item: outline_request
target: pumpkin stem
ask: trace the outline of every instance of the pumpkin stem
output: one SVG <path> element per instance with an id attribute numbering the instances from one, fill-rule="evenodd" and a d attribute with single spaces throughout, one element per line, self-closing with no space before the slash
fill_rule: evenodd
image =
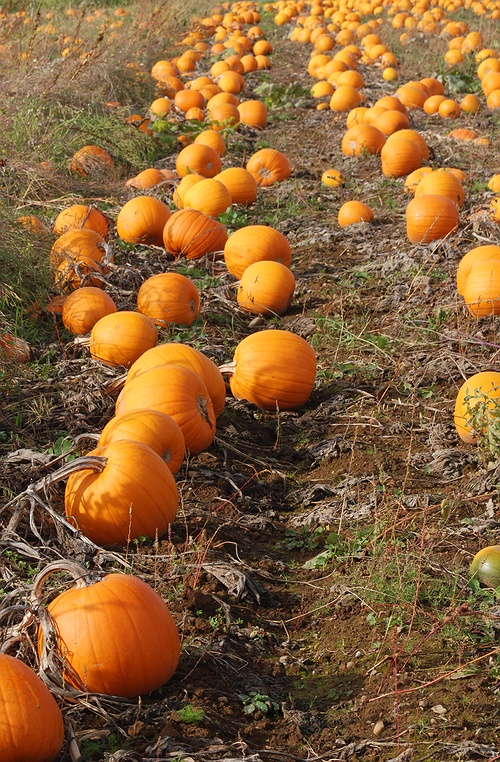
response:
<path id="1" fill-rule="evenodd" d="M 230 362 L 222 365 L 218 368 L 221 374 L 224 375 L 231 375 L 231 376 L 235 375 L 236 369 L 236 360 L 235 362 L 234 360 Z"/>

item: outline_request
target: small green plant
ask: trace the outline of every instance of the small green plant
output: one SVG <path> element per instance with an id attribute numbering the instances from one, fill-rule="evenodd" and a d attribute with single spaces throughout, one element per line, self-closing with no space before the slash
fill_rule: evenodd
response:
<path id="1" fill-rule="evenodd" d="M 267 695 L 258 693 L 259 692 L 251 691 L 247 694 L 237 694 L 243 704 L 243 711 L 247 714 L 252 714 L 257 710 L 262 712 L 263 714 L 270 715 L 277 713 L 280 708 L 278 703 Z"/>
<path id="2" fill-rule="evenodd" d="M 171 717 L 174 721 L 189 724 L 199 724 L 205 717 L 205 713 L 203 709 L 194 707 L 188 703 L 178 710 L 172 713 Z"/>
<path id="3" fill-rule="evenodd" d="M 464 400 L 468 414 L 467 426 L 471 426 L 473 430 L 478 436 L 478 446 L 480 451 L 484 456 L 492 455 L 496 457 L 500 456 L 500 400 L 484 392 L 480 389 L 476 389 L 473 393 L 465 396 Z"/>

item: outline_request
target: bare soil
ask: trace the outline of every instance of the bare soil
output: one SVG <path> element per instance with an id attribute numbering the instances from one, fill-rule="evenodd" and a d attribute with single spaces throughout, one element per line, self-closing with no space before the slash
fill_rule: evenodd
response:
<path id="1" fill-rule="evenodd" d="M 477 146 L 457 144 L 446 137 L 449 127 L 412 111 L 412 125 L 429 140 L 433 166 L 460 166 L 469 172 L 470 182 L 460 230 L 449 238 L 426 246 L 411 246 L 405 235 L 403 182 L 382 177 L 378 157 L 345 158 L 339 149 L 346 116 L 316 110 L 312 97 L 285 94 L 270 112 L 269 126 L 262 132 L 245 129 L 228 139 L 234 163 L 265 143 L 286 152 L 293 166 L 292 178 L 260 194 L 246 224 L 265 220 L 288 235 L 298 287 L 292 307 L 285 317 L 262 322 L 240 312 L 235 301 L 234 281 L 219 258 L 201 264 L 171 263 L 162 251 L 142 249 L 130 256 L 118 252 L 110 287 L 127 308 L 143 276 L 169 268 L 191 273 L 202 289 L 202 317 L 191 332 L 164 331 L 160 340 L 186 340 L 222 364 L 245 335 L 266 326 L 294 331 L 312 343 L 318 356 L 318 382 L 307 404 L 297 413 L 268 413 L 228 396 L 213 447 L 186 463 L 178 479 L 183 504 L 168 538 L 95 553 L 42 512 L 33 516 L 38 538 L 25 515 L 14 536 L 3 536 L 1 565 L 4 593 L 30 588 L 25 573 L 61 556 L 103 568 L 127 569 L 149 581 L 169 604 L 183 641 L 178 672 L 160 692 L 130 702 L 90 696 L 81 701 L 60 700 L 84 760 L 353 760 L 499 760 L 499 609 L 493 593 L 469 588 L 469 563 L 481 546 L 500 543 L 498 515 L 498 462 L 457 438 L 452 419 L 455 393 L 464 378 L 479 370 L 496 367 L 499 344 L 496 318 L 474 321 L 456 296 L 455 271 L 462 254 L 484 241 L 498 242 L 498 227 L 486 217 L 488 194 L 479 187 L 492 174 Z M 41 366 L 50 355 L 50 380 L 22 376 L 2 394 L 2 429 L 10 435 L 3 449 L 2 480 L 14 496 L 57 466 L 47 451 L 60 431 L 71 438 L 98 433 L 113 414 L 115 396 L 109 386 L 121 373 L 90 361 L 86 345 L 73 342 L 64 335 L 34 349 Z M 281 30 L 270 37 L 275 47 L 270 80 L 276 86 L 309 85 L 306 50 L 289 41 Z M 340 230 L 335 218 L 341 202 L 355 196 L 372 205 L 376 221 Z M 346 171 L 347 183 L 336 191 L 320 187 L 321 172 L 330 165 Z M 370 103 L 383 93 L 381 75 L 365 71 Z M 498 127 L 483 113 L 466 124 L 498 136 Z M 45 498 L 56 511 L 63 512 L 63 485 L 56 485 Z M 248 76 L 247 97 L 262 77 Z M 245 713 L 256 694 L 263 704 Z M 34 663 L 34 654 L 24 643 L 23 656 Z M 93 443 L 79 440 L 79 453 L 90 449 Z"/>

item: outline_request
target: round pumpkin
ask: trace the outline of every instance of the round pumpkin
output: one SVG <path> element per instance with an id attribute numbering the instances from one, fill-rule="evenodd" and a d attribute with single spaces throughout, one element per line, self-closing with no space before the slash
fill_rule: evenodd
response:
<path id="1" fill-rule="evenodd" d="M 166 178 L 161 171 L 155 168 L 147 168 L 125 182 L 125 187 L 132 187 L 138 189 L 145 189 L 153 187 L 166 182 Z"/>
<path id="2" fill-rule="evenodd" d="M 82 229 L 80 230 L 70 230 L 58 237 L 51 248 L 50 257 L 50 261 L 54 266 L 58 266 L 63 259 L 72 259 L 78 262 L 82 257 L 89 257 L 99 263 L 105 255 L 106 251 L 103 237 L 95 231 L 90 229 Z"/>
<path id="3" fill-rule="evenodd" d="M 272 315 L 281 315 L 285 314 L 292 301 L 295 287 L 295 277 L 288 267 L 279 262 L 263 260 L 249 265 L 242 274 L 237 291 L 237 302 L 242 309 L 253 314 Z"/>
<path id="4" fill-rule="evenodd" d="M 225 212 L 232 205 L 232 197 L 226 185 L 214 178 L 204 178 L 199 182 L 194 184 L 186 193 L 184 197 L 184 208 L 197 210 L 210 217 L 216 218 Z"/>
<path id="5" fill-rule="evenodd" d="M 341 149 L 344 155 L 351 156 L 359 156 L 365 154 L 379 154 L 386 141 L 385 137 L 381 131 L 369 124 L 356 125 L 347 130 L 342 139 L 341 145 Z"/>
<path id="6" fill-rule="evenodd" d="M 153 538 L 163 536 L 175 518 L 178 505 L 177 487 L 171 471 L 159 455 L 146 445 L 138 441 L 126 440 L 117 440 L 104 447 L 97 448 L 88 454 L 107 458 L 104 469 L 99 473 L 89 469 L 83 469 L 71 474 L 67 482 L 65 493 L 65 515 L 94 543 L 100 545 L 125 544 L 141 536 Z"/>
<path id="7" fill-rule="evenodd" d="M 463 297 L 466 305 L 470 313 L 477 318 L 492 314 L 493 315 L 500 314 L 500 259 L 493 258 L 473 264 L 463 288 Z"/>
<path id="8" fill-rule="evenodd" d="M 374 218 L 374 214 L 371 208 L 363 202 L 355 200 L 351 200 L 342 204 L 338 212 L 338 222 L 341 227 L 346 227 L 361 222 L 369 222 Z"/>
<path id="9" fill-rule="evenodd" d="M 108 152 L 98 146 L 92 145 L 87 145 L 76 151 L 72 158 L 71 165 L 72 171 L 84 176 L 96 177 L 107 174 L 109 170 L 114 168 L 114 161 Z"/>
<path id="10" fill-rule="evenodd" d="M 464 204 L 465 194 L 462 184 L 452 172 L 435 170 L 425 175 L 418 184 L 415 190 L 415 197 L 422 195 L 432 195 L 445 196 L 451 199 L 459 208 Z"/>
<path id="11" fill-rule="evenodd" d="M 64 724 L 59 706 L 47 687 L 33 670 L 21 660 L 0 652 L 0 709 L 2 720 L 0 724 L 0 759 L 4 762 L 53 762 L 61 751 L 64 740 Z"/>
<path id="12" fill-rule="evenodd" d="M 473 375 L 462 384 L 457 394 L 454 412 L 454 421 L 457 432 L 461 439 L 467 443 L 477 443 L 478 435 L 485 434 L 488 418 L 494 417 L 498 420 L 498 410 L 500 402 L 500 373 L 495 371 L 483 371 Z M 475 415 L 477 425 L 481 426 L 480 430 L 476 432 L 472 419 Z"/>
<path id="13" fill-rule="evenodd" d="M 224 225 L 199 211 L 192 209 L 183 209 L 173 213 L 164 227 L 163 236 L 163 242 L 166 250 L 177 258 L 184 256 L 189 260 L 199 259 L 210 253 L 222 251 L 227 240 L 228 236 Z"/>
<path id="14" fill-rule="evenodd" d="M 181 150 L 176 159 L 176 170 L 179 177 L 181 178 L 190 173 L 194 173 L 206 178 L 213 178 L 221 169 L 221 160 L 219 155 L 216 150 L 209 145 L 198 143 L 192 143 Z"/>
<path id="15" fill-rule="evenodd" d="M 170 324 L 185 325 L 190 326 L 199 315 L 200 303 L 200 297 L 194 282 L 189 278 L 179 273 L 171 272 L 164 272 L 152 276 L 144 281 L 139 289 L 137 297 L 137 308 L 139 312 L 150 318 L 156 325 L 163 326 Z"/>
<path id="16" fill-rule="evenodd" d="M 173 202 L 177 209 L 183 209 L 185 206 L 185 195 L 195 183 L 201 182 L 204 178 L 200 175 L 194 174 L 189 174 L 183 177 L 178 184 L 173 194 Z"/>
<path id="17" fill-rule="evenodd" d="M 397 178 L 409 174 L 420 167 L 422 162 L 422 156 L 420 148 L 416 142 L 404 137 L 399 137 L 402 131 L 398 131 L 387 140 L 381 151 L 382 171 L 385 176 Z"/>
<path id="18" fill-rule="evenodd" d="M 194 140 L 194 144 L 200 144 L 207 145 L 214 149 L 221 157 L 225 155 L 226 151 L 226 145 L 219 131 L 212 129 L 207 129 L 197 135 Z"/>
<path id="19" fill-rule="evenodd" d="M 306 340 L 291 332 L 279 330 L 265 330 L 247 336 L 237 346 L 231 363 L 222 367 L 220 372 L 230 374 L 229 383 L 233 396 L 237 399 L 243 399 L 265 410 L 278 411 L 298 409 L 308 400 L 314 386 L 316 374 L 316 359 L 314 351 Z"/>
<path id="20" fill-rule="evenodd" d="M 230 167 L 222 171 L 214 178 L 225 185 L 231 195 L 232 203 L 237 204 L 248 205 L 253 203 L 257 196 L 258 187 L 255 179 L 252 174 L 242 167 Z"/>
<path id="21" fill-rule="evenodd" d="M 154 408 L 171 416 L 177 422 L 183 433 L 187 450 L 194 455 L 208 448 L 215 437 L 216 419 L 211 398 L 204 382 L 200 376 L 188 367 L 174 364 L 163 364 L 154 366 L 134 376 L 122 389 L 116 403 L 116 414 L 143 408 Z"/>
<path id="22" fill-rule="evenodd" d="M 482 584 L 494 589 L 500 588 L 500 545 L 486 546 L 476 553 L 470 565 L 470 574 L 472 579 L 476 579 Z"/>
<path id="23" fill-rule="evenodd" d="M 220 415 L 225 405 L 226 395 L 226 387 L 220 371 L 213 361 L 203 353 L 191 346 L 177 342 L 161 344 L 147 351 L 130 367 L 125 384 L 126 387 L 136 376 L 153 367 L 168 364 L 181 365 L 191 370 L 199 376 L 204 382 L 211 399 L 216 417 Z"/>
<path id="24" fill-rule="evenodd" d="M 114 416 L 106 425 L 102 431 L 98 443 L 98 447 L 104 447 L 118 440 L 128 440 L 137 441 L 148 446 L 164 460 L 170 470 L 174 474 L 178 473 L 184 459 L 185 449 L 184 437 L 180 428 L 173 418 L 160 411 L 146 408 Z"/>
<path id="25" fill-rule="evenodd" d="M 421 195 L 412 199 L 407 206 L 405 214 L 407 235 L 411 243 L 427 243 L 444 237 L 457 228 L 459 221 L 459 211 L 457 206 L 452 200 L 445 196 L 427 195 Z"/>
<path id="26" fill-rule="evenodd" d="M 97 581 L 86 580 L 84 568 L 76 585 L 58 595 L 47 607 L 56 629 L 59 652 L 68 666 L 65 675 L 66 681 L 81 691 L 128 698 L 146 694 L 163 686 L 176 671 L 180 655 L 180 640 L 175 623 L 165 602 L 146 582 L 131 574 L 110 573 Z M 39 650 L 43 644 L 43 635 L 39 635 Z"/>
<path id="27" fill-rule="evenodd" d="M 471 271 L 475 266 L 491 259 L 495 259 L 500 261 L 500 246 L 491 244 L 487 244 L 469 250 L 461 259 L 458 266 L 456 279 L 457 285 L 457 290 L 459 294 L 463 295 L 465 286 L 469 275 Z"/>
<path id="28" fill-rule="evenodd" d="M 247 100 L 239 103 L 237 107 L 239 114 L 239 118 L 240 122 L 249 126 L 260 129 L 264 128 L 267 123 L 267 108 L 264 102 L 259 100 Z"/>
<path id="29" fill-rule="evenodd" d="M 112 297 L 99 287 L 87 286 L 88 287 L 79 288 L 67 296 L 62 307 L 62 321 L 65 328 L 74 334 L 80 335 L 88 333 L 102 317 L 117 312 L 117 307 Z"/>
<path id="30" fill-rule="evenodd" d="M 94 230 L 104 238 L 108 236 L 108 223 L 106 217 L 95 207 L 91 205 L 75 204 L 61 211 L 57 216 L 53 224 L 53 231 L 58 237 L 69 230 L 78 230 L 83 228 Z"/>
<path id="31" fill-rule="evenodd" d="M 152 196 L 141 195 L 131 199 L 123 205 L 117 217 L 116 226 L 118 235 L 122 240 L 130 243 L 161 246 L 163 242 L 163 230 L 171 214 L 168 206 L 158 199 Z"/>
<path id="32" fill-rule="evenodd" d="M 84 286 L 91 286 L 99 288 L 103 288 L 104 284 L 103 279 L 104 271 L 96 261 L 90 257 L 82 255 L 79 259 L 68 257 L 61 259 L 54 272 L 54 279 L 56 287 L 61 291 L 71 291 Z"/>
<path id="33" fill-rule="evenodd" d="M 158 338 L 157 328 L 150 318 L 138 312 L 121 310 L 103 317 L 93 326 L 90 337 L 90 353 L 93 359 L 98 360 L 107 365 L 128 367 L 146 351 L 156 345 Z"/>
<path id="34" fill-rule="evenodd" d="M 272 260 L 280 262 L 289 268 L 291 261 L 291 247 L 285 236 L 274 228 L 263 225 L 249 225 L 241 228 L 233 232 L 228 238 L 224 248 L 224 258 L 228 271 L 239 279 L 247 267 L 255 261 Z"/>
<path id="35" fill-rule="evenodd" d="M 262 148 L 253 154 L 247 161 L 246 168 L 253 176 L 259 186 L 265 187 L 269 187 L 286 179 L 291 175 L 291 167 L 288 159 L 285 154 L 275 149 L 269 148 Z"/>

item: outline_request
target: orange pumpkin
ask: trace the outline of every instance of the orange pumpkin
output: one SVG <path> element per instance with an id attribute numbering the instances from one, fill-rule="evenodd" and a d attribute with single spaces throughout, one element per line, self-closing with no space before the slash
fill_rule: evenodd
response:
<path id="1" fill-rule="evenodd" d="M 244 399 L 265 410 L 278 411 L 298 409 L 308 400 L 314 386 L 316 374 L 316 359 L 314 351 L 306 340 L 291 332 L 279 330 L 264 330 L 248 336 L 237 345 L 232 362 L 221 367 L 221 373 L 230 375 L 229 382 L 232 393 L 236 399 Z"/>
<path id="2" fill-rule="evenodd" d="M 173 213 L 166 224 L 163 231 L 163 242 L 166 250 L 177 258 L 184 256 L 188 259 L 199 259 L 207 254 L 223 250 L 228 237 L 224 225 L 199 211 L 192 209 L 184 209 Z"/>
<path id="3" fill-rule="evenodd" d="M 424 176 L 420 181 L 415 190 L 415 197 L 422 195 L 432 195 L 445 196 L 449 198 L 459 207 L 463 205 L 465 196 L 462 184 L 453 173 L 446 171 L 432 171 Z"/>
<path id="4" fill-rule="evenodd" d="M 194 184 L 186 193 L 184 197 L 184 207 L 187 209 L 195 209 L 210 217 L 217 217 L 224 213 L 232 204 L 232 198 L 227 186 L 215 178 L 204 178 L 199 182 Z"/>
<path id="5" fill-rule="evenodd" d="M 96 177 L 107 174 L 109 170 L 114 168 L 114 161 L 108 152 L 98 146 L 92 145 L 87 145 L 76 151 L 72 158 L 71 165 L 72 171 L 84 176 Z"/>
<path id="6" fill-rule="evenodd" d="M 381 131 L 369 124 L 356 125 L 347 130 L 342 139 L 341 145 L 341 149 L 344 154 L 348 156 L 359 156 L 363 154 L 379 154 L 386 141 L 385 137 Z"/>
<path id="7" fill-rule="evenodd" d="M 62 321 L 65 328 L 74 334 L 85 334 L 92 330 L 96 322 L 106 315 L 111 314 L 117 311 L 117 307 L 111 296 L 98 287 L 87 286 L 74 291 L 66 298 L 62 307 Z"/>
<path id="8" fill-rule="evenodd" d="M 239 279 L 247 267 L 255 261 L 272 260 L 280 262 L 289 268 L 291 261 L 291 247 L 285 236 L 274 228 L 263 225 L 250 225 L 238 229 L 229 236 L 224 247 L 224 258 L 228 271 Z"/>
<path id="9" fill-rule="evenodd" d="M 181 178 L 190 173 L 194 173 L 202 176 L 206 178 L 213 178 L 221 169 L 221 162 L 220 157 L 216 150 L 209 145 L 198 143 L 192 143 L 181 150 L 176 159 L 176 170 L 179 177 Z"/>
<path id="10" fill-rule="evenodd" d="M 267 108 L 264 102 L 259 100 L 247 100 L 241 102 L 237 107 L 238 109 L 240 122 L 249 126 L 260 129 L 265 127 L 267 122 Z"/>
<path id="11" fill-rule="evenodd" d="M 194 282 L 189 278 L 179 273 L 171 272 L 164 272 L 152 276 L 143 282 L 138 292 L 137 299 L 137 308 L 139 312 L 152 319 L 157 326 L 165 326 L 169 324 L 185 325 L 190 326 L 199 315 L 200 297 Z"/>
<path id="12" fill-rule="evenodd" d="M 54 280 L 56 288 L 61 291 L 72 291 L 81 287 L 91 286 L 99 288 L 104 288 L 104 273 L 99 263 L 90 257 L 82 255 L 77 259 L 70 257 L 63 257 L 56 267 L 54 275 Z"/>
<path id="13" fill-rule="evenodd" d="M 407 235 L 411 243 L 427 243 L 444 237 L 457 228 L 459 221 L 459 213 L 457 205 L 446 196 L 426 195 L 421 195 L 412 199 L 407 206 L 405 214 Z"/>
<path id="14" fill-rule="evenodd" d="M 166 182 L 166 179 L 161 171 L 155 168 L 147 168 L 134 177 L 131 178 L 125 182 L 125 186 L 140 189 L 150 188 Z"/>
<path id="15" fill-rule="evenodd" d="M 398 131 L 387 140 L 381 151 L 382 171 L 385 176 L 397 178 L 408 174 L 421 166 L 422 160 L 422 156 L 420 148 L 416 142 L 407 138 L 399 137 L 400 131 Z"/>
<path id="16" fill-rule="evenodd" d="M 204 382 L 211 399 L 216 417 L 220 415 L 225 405 L 226 391 L 224 381 L 218 368 L 212 360 L 200 351 L 188 345 L 177 342 L 171 342 L 165 344 L 161 344 L 147 351 L 133 364 L 129 370 L 125 384 L 126 385 L 138 375 L 151 368 L 160 365 L 171 364 L 185 366 L 198 375 Z"/>
<path id="17" fill-rule="evenodd" d="M 98 321 L 92 328 L 90 339 L 90 353 L 93 358 L 107 365 L 129 367 L 145 351 L 156 345 L 158 338 L 157 328 L 152 320 L 139 312 L 127 311 L 122 310 L 105 316 Z"/>
<path id="18" fill-rule="evenodd" d="M 330 110 L 337 112 L 346 112 L 356 107 L 363 99 L 363 95 L 355 88 L 348 85 L 339 85 L 330 98 L 329 105 Z"/>
<path id="19" fill-rule="evenodd" d="M 205 384 L 201 377 L 188 367 L 174 364 L 164 364 L 152 367 L 133 377 L 124 387 L 118 397 L 116 404 L 116 414 L 133 410 L 148 408 L 156 409 L 169 415 L 177 422 L 184 435 L 186 448 L 194 456 L 209 447 L 215 437 L 216 421 L 212 401 Z"/>
<path id="20" fill-rule="evenodd" d="M 291 175 L 291 167 L 287 157 L 281 152 L 276 149 L 268 148 L 263 148 L 254 153 L 247 161 L 246 168 L 253 176 L 256 181 L 258 186 L 269 187 L 286 179 Z"/>
<path id="21" fill-rule="evenodd" d="M 351 200 L 342 204 L 338 212 L 338 222 L 341 227 L 346 227 L 361 222 L 369 222 L 374 218 L 374 214 L 371 208 L 363 202 L 355 200 Z"/>
<path id="22" fill-rule="evenodd" d="M 203 180 L 204 178 L 200 175 L 192 173 L 194 174 L 188 174 L 181 179 L 173 194 L 173 202 L 177 209 L 181 209 L 184 208 L 184 202 L 185 196 L 188 191 L 194 184 Z"/>
<path id="23" fill-rule="evenodd" d="M 500 259 L 492 258 L 473 264 L 463 288 L 463 297 L 466 305 L 469 311 L 473 316 L 478 318 L 483 316 L 500 314 Z"/>
<path id="24" fill-rule="evenodd" d="M 457 290 L 459 294 L 463 295 L 466 282 L 471 271 L 475 266 L 491 259 L 495 259 L 500 260 L 500 246 L 496 245 L 483 245 L 469 250 L 461 259 L 458 266 L 456 278 L 457 286 Z"/>
<path id="25" fill-rule="evenodd" d="M 124 241 L 135 244 L 154 245 L 161 246 L 163 242 L 163 229 L 171 214 L 166 204 L 152 196 L 141 195 L 131 199 L 123 205 L 117 217 L 116 226 L 118 236 Z"/>
<path id="26" fill-rule="evenodd" d="M 108 236 L 108 223 L 106 217 L 95 207 L 91 205 L 75 204 L 61 211 L 57 216 L 53 224 L 53 232 L 59 236 L 70 230 L 78 230 L 83 228 L 94 230 L 104 238 Z"/>
<path id="27" fill-rule="evenodd" d="M 214 149 L 221 157 L 225 155 L 226 151 L 226 145 L 219 131 L 212 129 L 207 129 L 197 135 L 194 140 L 194 144 L 200 144 L 207 145 Z"/>
<path id="28" fill-rule="evenodd" d="M 64 724 L 60 708 L 47 687 L 33 670 L 21 660 L 0 652 L 0 708 L 2 719 L 0 730 L 0 757 L 3 762 L 17 762 L 24 760 L 31 762 L 54 762 L 62 748 L 64 740 Z"/>
<path id="29" fill-rule="evenodd" d="M 279 262 L 264 260 L 249 265 L 242 274 L 237 291 L 237 302 L 242 309 L 253 314 L 272 315 L 281 315 L 285 314 L 292 301 L 295 287 L 295 277 L 289 268 Z"/>
<path id="30" fill-rule="evenodd" d="M 50 256 L 50 260 L 53 265 L 57 267 L 63 259 L 67 259 L 77 261 L 84 257 L 88 257 L 97 262 L 101 261 L 105 255 L 106 251 L 103 237 L 98 233 L 90 229 L 83 229 L 79 230 L 70 230 L 58 237 L 51 248 Z"/>
<path id="31" fill-rule="evenodd" d="M 237 204 L 248 205 L 253 203 L 257 196 L 258 187 L 255 179 L 248 170 L 242 167 L 231 167 L 222 171 L 214 178 L 225 185 L 229 192 L 233 204 Z"/>
<path id="32" fill-rule="evenodd" d="M 131 574 L 110 574 L 97 578 L 87 578 L 86 570 L 75 565 L 73 575 L 77 584 L 60 594 L 46 607 L 56 628 L 59 654 L 66 664 L 65 680 L 81 691 L 130 698 L 149 693 L 163 686 L 176 670 L 180 655 L 180 640 L 174 620 L 162 598 L 146 582 Z M 43 645 L 43 632 L 39 633 L 39 651 Z M 156 477 L 150 484 L 158 486 Z M 160 457 L 152 453 L 161 464 Z"/>
<path id="33" fill-rule="evenodd" d="M 464 442 L 473 444 L 477 442 L 478 436 L 485 433 L 489 417 L 498 419 L 498 408 L 500 396 L 500 373 L 493 371 L 483 371 L 473 375 L 462 384 L 457 394 L 454 412 L 454 422 L 458 434 Z M 481 431 L 476 431 L 471 419 L 474 415 L 482 420 Z"/>
<path id="34" fill-rule="evenodd" d="M 185 448 L 184 437 L 180 428 L 173 418 L 157 410 L 151 409 L 141 409 L 114 416 L 106 425 L 102 431 L 98 443 L 98 447 L 104 447 L 118 440 L 126 440 L 137 441 L 148 446 L 164 460 L 170 470 L 174 474 L 178 473 L 184 460 Z"/>

